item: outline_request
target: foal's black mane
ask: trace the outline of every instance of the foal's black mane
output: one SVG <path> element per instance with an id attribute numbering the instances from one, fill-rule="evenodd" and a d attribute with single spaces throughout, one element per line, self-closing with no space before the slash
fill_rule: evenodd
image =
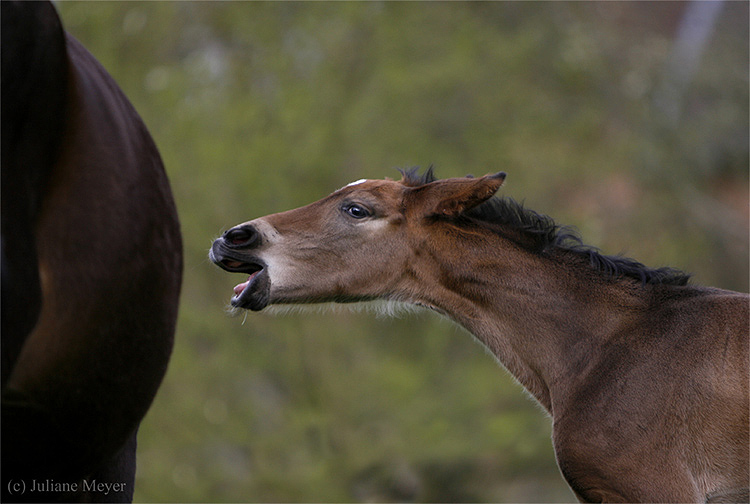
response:
<path id="1" fill-rule="evenodd" d="M 549 217 L 524 208 L 522 204 L 508 197 L 494 197 L 484 203 L 466 212 L 466 216 L 487 222 L 503 224 L 521 232 L 531 244 L 529 248 L 538 253 L 546 253 L 556 250 L 568 251 L 587 259 L 590 265 L 610 278 L 626 277 L 637 280 L 644 284 L 684 285 L 688 283 L 690 275 L 676 269 L 665 267 L 655 269 L 649 268 L 634 260 L 620 256 L 608 256 L 603 254 L 596 248 L 584 244 L 574 228 L 557 224 Z M 437 180 L 431 166 L 420 176 L 419 167 L 401 171 L 404 184 L 411 187 L 417 187 Z"/>

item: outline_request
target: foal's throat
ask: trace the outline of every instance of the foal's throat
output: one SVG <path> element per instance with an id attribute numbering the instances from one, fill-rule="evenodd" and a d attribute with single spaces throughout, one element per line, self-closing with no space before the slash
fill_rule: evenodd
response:
<path id="1" fill-rule="evenodd" d="M 450 315 L 452 319 L 472 334 L 475 338 L 526 390 L 533 397 L 551 414 L 551 397 L 549 384 L 552 380 L 552 376 L 556 374 L 553 370 L 554 365 L 550 364 L 544 357 L 545 349 L 539 349 L 536 339 L 525 331 L 515 328 L 513 324 L 504 323 L 482 317 L 475 319 L 468 320 L 463 317 Z"/>

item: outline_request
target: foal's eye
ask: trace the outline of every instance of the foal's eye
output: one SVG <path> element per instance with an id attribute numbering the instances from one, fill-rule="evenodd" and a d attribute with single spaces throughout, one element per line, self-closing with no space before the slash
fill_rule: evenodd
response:
<path id="1" fill-rule="evenodd" d="M 362 219 L 370 216 L 371 212 L 366 208 L 358 204 L 348 204 L 343 207 L 344 212 L 350 216 L 356 219 Z"/>

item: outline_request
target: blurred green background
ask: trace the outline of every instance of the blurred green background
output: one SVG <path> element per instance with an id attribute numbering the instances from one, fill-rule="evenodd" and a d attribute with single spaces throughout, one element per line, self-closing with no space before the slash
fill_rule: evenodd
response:
<path id="1" fill-rule="evenodd" d="M 504 3 L 301 3 L 61 2 L 57 5 L 67 29 L 86 45 L 116 79 L 147 123 L 164 159 L 180 213 L 187 260 L 175 348 L 169 373 L 140 431 L 136 500 L 152 502 L 291 501 L 569 501 L 574 498 L 558 473 L 551 448 L 549 419 L 467 333 L 429 313 L 387 320 L 364 313 L 229 316 L 225 310 L 234 284 L 244 279 L 218 270 L 205 258 L 213 238 L 235 223 L 312 202 L 355 179 L 398 176 L 394 168 L 434 164 L 440 178 L 505 170 L 509 176 L 501 192 L 580 230 L 586 242 L 613 254 L 622 252 L 652 266 L 672 265 L 694 273 L 694 283 L 748 291 L 748 2 L 727 2 L 690 24 L 686 2 Z"/>

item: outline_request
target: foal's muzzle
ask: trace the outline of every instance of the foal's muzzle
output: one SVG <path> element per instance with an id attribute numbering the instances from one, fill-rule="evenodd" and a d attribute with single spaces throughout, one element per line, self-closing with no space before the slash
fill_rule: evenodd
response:
<path id="1" fill-rule="evenodd" d="M 247 281 L 235 286 L 231 304 L 236 307 L 254 310 L 260 310 L 267 306 L 270 300 L 270 280 L 265 262 L 257 256 L 255 250 L 262 244 L 261 235 L 253 226 L 246 224 L 230 229 L 219 238 L 214 241 L 210 253 L 210 258 L 216 265 L 229 272 L 250 274 Z"/>

